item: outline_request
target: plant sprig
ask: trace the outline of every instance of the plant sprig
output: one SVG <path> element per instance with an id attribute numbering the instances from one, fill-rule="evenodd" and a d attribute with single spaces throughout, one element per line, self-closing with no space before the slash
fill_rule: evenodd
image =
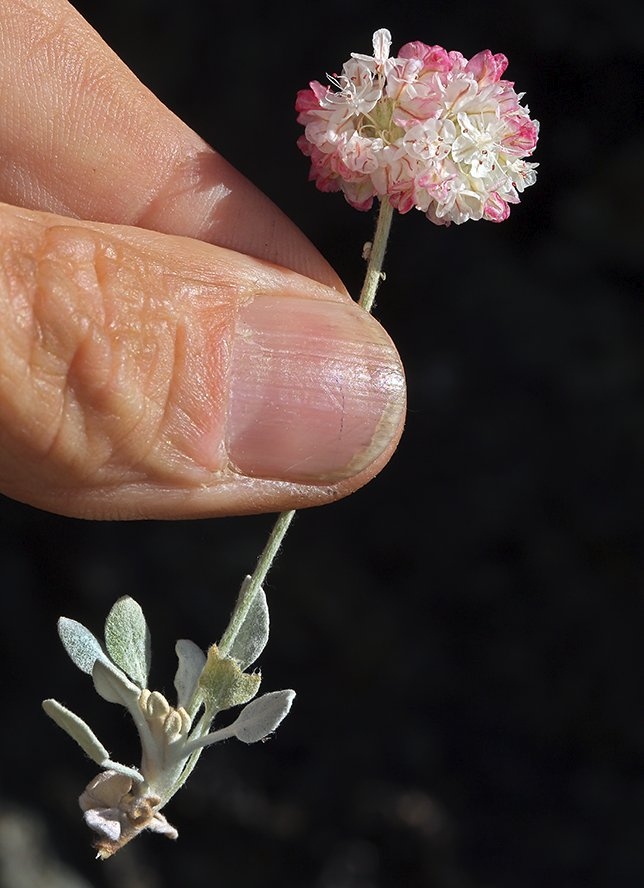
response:
<path id="1" fill-rule="evenodd" d="M 293 690 L 274 691 L 256 698 L 262 674 L 248 671 L 261 654 L 269 638 L 269 615 L 265 592 L 249 575 L 243 582 L 237 602 L 219 645 L 213 644 L 206 654 L 190 640 L 180 639 L 176 645 L 178 664 L 174 682 L 178 702 L 173 707 L 164 695 L 147 687 L 151 656 L 150 634 L 141 606 L 130 597 L 121 597 L 110 610 L 105 625 L 103 644 L 80 622 L 62 616 L 58 622 L 58 634 L 70 658 L 80 670 L 92 676 L 96 692 L 106 701 L 124 706 L 132 717 L 141 741 L 141 760 L 138 768 L 115 761 L 85 721 L 53 698 L 43 701 L 43 710 L 79 744 L 88 757 L 102 768 L 78 799 L 87 824 L 96 834 L 97 856 L 105 860 L 145 829 L 176 839 L 177 831 L 160 811 L 188 779 L 204 747 L 234 737 L 248 745 L 263 739 L 274 731 L 289 712 L 295 694 Z M 220 713 L 237 706 L 244 707 L 232 724 L 210 730 Z"/>

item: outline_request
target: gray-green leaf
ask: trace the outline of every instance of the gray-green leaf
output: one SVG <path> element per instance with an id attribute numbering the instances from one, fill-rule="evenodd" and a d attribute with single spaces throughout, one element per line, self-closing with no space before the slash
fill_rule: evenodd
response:
<path id="1" fill-rule="evenodd" d="M 206 663 L 206 656 L 202 650 L 190 640 L 181 639 L 176 642 L 175 650 L 178 658 L 178 666 L 174 680 L 174 684 L 177 694 L 177 706 L 188 710 L 198 686 L 199 678 Z"/>
<path id="2" fill-rule="evenodd" d="M 288 713 L 296 693 L 292 690 L 282 690 L 268 693 L 254 700 L 245 707 L 229 729 L 239 740 L 248 744 L 256 742 L 264 738 L 275 730 Z"/>
<path id="3" fill-rule="evenodd" d="M 228 649 L 227 654 L 237 660 L 242 671 L 255 662 L 265 648 L 269 635 L 269 614 L 266 596 L 264 590 L 260 587 L 257 591 L 250 608 L 243 621 L 237 629 Z M 240 590 L 235 610 L 231 618 L 231 624 L 234 620 L 237 608 L 241 605 L 251 580 L 251 575 L 245 577 Z"/>
<path id="4" fill-rule="evenodd" d="M 42 706 L 47 715 L 61 728 L 78 743 L 87 755 L 96 763 L 100 765 L 109 757 L 109 753 L 90 728 L 81 718 L 54 699 L 43 700 Z"/>
<path id="5" fill-rule="evenodd" d="M 136 685 L 132 683 L 122 671 L 108 661 L 97 660 L 94 665 L 92 675 L 96 691 L 106 701 L 119 704 L 129 708 L 137 705 L 141 691 Z"/>
<path id="6" fill-rule="evenodd" d="M 114 662 L 142 689 L 147 687 L 150 664 L 150 635 L 143 612 L 139 604 L 129 596 L 124 596 L 115 603 L 108 615 L 105 626 L 105 641 L 107 650 Z"/>
<path id="7" fill-rule="evenodd" d="M 131 780 L 142 782 L 144 778 L 138 770 L 111 760 L 107 750 L 89 727 L 81 718 L 54 699 L 43 700 L 42 707 L 51 719 L 80 745 L 89 758 L 103 768 L 110 769 L 124 775 Z"/>
<path id="8" fill-rule="evenodd" d="M 84 672 L 91 675 L 96 660 L 109 661 L 100 643 L 90 631 L 79 622 L 62 616 L 58 621 L 58 633 L 66 651 L 76 666 Z"/>

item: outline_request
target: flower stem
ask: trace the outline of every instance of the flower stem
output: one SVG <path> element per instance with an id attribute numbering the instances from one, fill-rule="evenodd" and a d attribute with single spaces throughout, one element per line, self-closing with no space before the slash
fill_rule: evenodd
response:
<path id="1" fill-rule="evenodd" d="M 382 197 L 373 241 L 370 247 L 366 274 L 359 300 L 359 304 L 365 311 L 370 312 L 374 301 L 377 289 L 383 277 L 382 269 L 393 213 L 393 208 L 387 197 Z"/>
<path id="2" fill-rule="evenodd" d="M 188 754 L 187 761 L 181 754 L 184 748 L 180 747 L 177 751 L 179 754 L 177 760 L 177 765 L 179 768 L 182 761 L 186 764 L 181 768 L 178 776 L 174 781 L 170 781 L 170 785 L 160 793 L 162 800 L 160 807 L 163 807 L 176 793 L 183 786 L 194 769 L 204 748 L 198 748 Z M 190 736 L 191 738 L 203 736 L 207 733 L 213 720 L 212 712 L 205 710 L 198 723 L 194 728 Z"/>
<path id="3" fill-rule="evenodd" d="M 259 558 L 243 597 L 236 608 L 230 623 L 220 641 L 218 647 L 221 654 L 226 655 L 249 611 L 258 592 L 270 569 L 295 513 L 295 510 L 280 512 L 267 542 Z M 385 195 L 381 200 L 373 241 L 370 248 L 366 273 L 358 304 L 367 312 L 371 311 L 379 284 L 383 278 L 382 268 L 393 215 L 393 208 Z"/>
<path id="4" fill-rule="evenodd" d="M 221 654 L 226 655 L 231 645 L 247 615 L 258 591 L 265 579 L 296 511 L 290 509 L 279 514 L 265 546 L 259 558 L 244 595 L 236 608 L 230 623 L 220 641 L 218 647 Z"/>

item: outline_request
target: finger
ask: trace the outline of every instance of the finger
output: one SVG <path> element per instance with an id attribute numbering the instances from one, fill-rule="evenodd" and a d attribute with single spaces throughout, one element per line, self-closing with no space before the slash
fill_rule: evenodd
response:
<path id="1" fill-rule="evenodd" d="M 386 462 L 399 439 L 404 414 L 404 377 L 394 346 L 377 322 L 338 292 L 274 265 L 197 241 L 127 227 L 77 221 L 0 205 L 0 489 L 7 495 L 54 512 L 91 518 L 188 517 L 274 510 L 318 504 L 343 496 L 369 480 Z"/>
<path id="2" fill-rule="evenodd" d="M 272 261 L 343 291 L 339 278 L 307 239 L 270 201 L 152 95 L 65 0 L 2 0 L 0 7 L 0 105 L 4 117 L 0 133 L 0 201 L 80 218 L 132 225 L 193 237 Z"/>

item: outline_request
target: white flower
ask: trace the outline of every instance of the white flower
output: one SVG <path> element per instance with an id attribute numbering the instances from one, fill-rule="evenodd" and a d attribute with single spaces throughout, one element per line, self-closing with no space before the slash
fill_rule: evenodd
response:
<path id="1" fill-rule="evenodd" d="M 476 178 L 482 178 L 488 175 L 495 167 L 498 161 L 497 154 L 501 150 L 497 138 L 503 128 L 502 124 L 497 120 L 487 122 L 482 118 L 469 115 L 460 111 L 457 115 L 457 120 L 460 127 L 460 134 L 453 142 L 451 146 L 452 156 L 455 162 L 467 164 L 470 169 L 470 175 Z"/>
<path id="2" fill-rule="evenodd" d="M 402 144 L 407 154 L 423 161 L 442 160 L 448 156 L 452 150 L 456 132 L 456 128 L 452 120 L 432 118 L 414 124 L 406 130 L 402 140 Z"/>
<path id="3" fill-rule="evenodd" d="M 391 35 L 383 28 L 373 35 L 373 56 L 353 53 L 339 76 L 328 78 L 337 91 L 313 81 L 297 98 L 298 121 L 306 127 L 298 147 L 311 159 L 311 177 L 321 191 L 343 191 L 348 202 L 358 209 L 369 210 L 374 198 L 385 198 L 402 213 L 418 207 L 436 224 L 460 223 L 469 219 L 503 220 L 524 189 L 536 181 L 536 164 L 525 162 L 536 146 L 539 128 L 509 81 L 500 79 L 508 63 L 505 56 L 485 50 L 469 60 L 457 52 L 417 42 L 403 46 L 397 57 L 390 57 Z"/>

